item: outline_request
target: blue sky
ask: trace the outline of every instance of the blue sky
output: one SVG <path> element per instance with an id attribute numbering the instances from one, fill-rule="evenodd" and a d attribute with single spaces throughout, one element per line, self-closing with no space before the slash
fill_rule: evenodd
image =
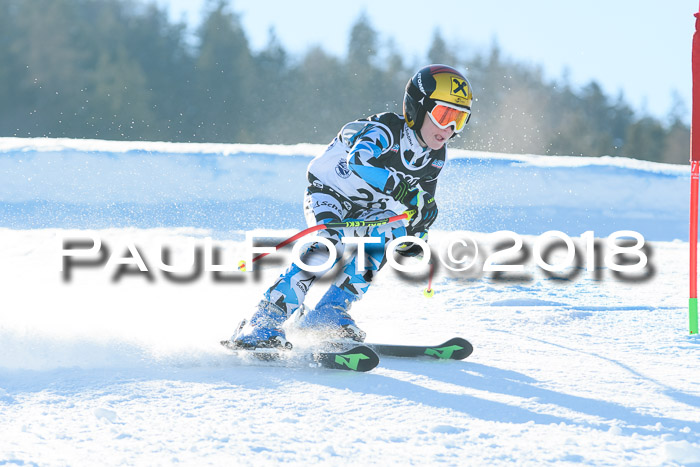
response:
<path id="1" fill-rule="evenodd" d="M 488 50 L 494 41 L 499 44 L 504 55 L 520 62 L 541 65 L 547 77 L 559 79 L 566 72 L 572 85 L 583 85 L 593 80 L 598 81 L 609 96 L 616 97 L 621 90 L 635 111 L 665 118 L 671 108 L 673 93 L 677 93 L 684 103 L 688 122 L 691 103 L 690 65 L 691 43 L 694 26 L 694 13 L 698 11 L 699 0 L 589 0 L 583 3 L 564 0 L 534 0 L 527 2 L 512 0 L 488 1 L 457 0 L 428 6 L 428 2 L 411 0 L 366 0 L 338 1 L 306 0 L 294 2 L 279 0 L 233 0 L 232 10 L 239 14 L 253 49 L 258 50 L 267 44 L 268 30 L 272 27 L 288 52 L 299 56 L 312 45 L 320 45 L 328 52 L 341 56 L 345 54 L 350 28 L 364 10 L 384 45 L 391 41 L 409 62 L 423 63 L 435 29 L 439 29 L 444 39 L 455 48 L 460 46 L 466 56 Z M 195 29 L 208 0 L 156 0 L 160 5 L 167 6 L 173 20 L 184 20 Z"/>

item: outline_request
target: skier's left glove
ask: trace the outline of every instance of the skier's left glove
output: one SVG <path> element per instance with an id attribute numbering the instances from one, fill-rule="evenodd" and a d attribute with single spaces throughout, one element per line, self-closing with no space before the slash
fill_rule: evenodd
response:
<path id="1" fill-rule="evenodd" d="M 419 191 L 411 202 L 411 207 L 416 210 L 416 214 L 409 220 L 409 228 L 415 232 L 427 231 L 437 218 L 438 213 L 438 209 L 433 195 L 424 191 Z"/>

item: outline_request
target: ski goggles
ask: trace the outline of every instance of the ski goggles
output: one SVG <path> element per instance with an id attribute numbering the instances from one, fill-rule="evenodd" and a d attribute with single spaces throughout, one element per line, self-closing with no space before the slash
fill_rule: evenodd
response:
<path id="1" fill-rule="evenodd" d="M 455 134 L 461 132 L 468 120 L 470 115 L 470 111 L 463 107 L 459 107 L 437 100 L 433 108 L 428 114 L 433 123 L 442 129 L 448 128 L 450 126 L 454 126 L 455 130 Z"/>

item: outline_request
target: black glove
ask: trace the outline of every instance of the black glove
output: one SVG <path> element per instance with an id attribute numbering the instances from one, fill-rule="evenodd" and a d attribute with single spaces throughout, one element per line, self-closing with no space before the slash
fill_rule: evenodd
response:
<path id="1" fill-rule="evenodd" d="M 400 180 L 391 192 L 391 196 L 397 201 L 405 205 L 410 209 L 414 209 L 416 212 L 409 221 L 409 227 L 414 232 L 427 231 L 437 217 L 438 209 L 433 195 L 416 187 L 412 187 L 404 180 Z"/>
<path id="2" fill-rule="evenodd" d="M 404 205 L 408 206 L 412 204 L 412 200 L 420 190 L 417 187 L 413 188 L 404 180 L 400 180 L 398 184 L 394 188 L 391 193 L 391 195 L 395 200 Z"/>
<path id="3" fill-rule="evenodd" d="M 406 242 L 408 243 L 403 243 L 398 246 L 395 251 L 399 254 L 406 257 L 423 257 L 423 248 L 417 243 Z M 413 233 L 409 227 L 408 232 L 407 232 L 409 236 L 413 236 L 418 238 L 426 242 L 428 238 L 428 231 Z"/>
<path id="4" fill-rule="evenodd" d="M 410 219 L 409 224 L 410 229 L 415 232 L 427 231 L 437 218 L 438 213 L 438 209 L 433 195 L 424 191 L 419 191 L 416 195 L 411 206 L 416 210 L 416 214 Z"/>

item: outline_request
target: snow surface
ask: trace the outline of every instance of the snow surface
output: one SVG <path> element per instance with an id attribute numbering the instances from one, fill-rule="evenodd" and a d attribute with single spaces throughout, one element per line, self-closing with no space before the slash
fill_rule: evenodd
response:
<path id="1" fill-rule="evenodd" d="M 141 465 L 278 464 L 367 465 L 390 464 L 503 465 L 700 465 L 700 339 L 687 333 L 688 168 L 613 158 L 577 158 L 497 155 L 455 151 L 447 165 L 436 197 L 442 214 L 431 235 L 431 246 L 438 255 L 455 235 L 474 238 L 482 255 L 473 269 L 459 274 L 439 265 L 434 279 L 435 297 L 425 299 L 426 273 L 401 274 L 387 268 L 352 313 L 371 341 L 437 344 L 459 334 L 474 344 L 475 353 L 463 362 L 383 358 L 379 367 L 366 374 L 256 363 L 230 354 L 219 345 L 291 259 L 289 251 L 261 262 L 254 273 L 225 272 L 219 275 L 189 265 L 192 248 L 212 242 L 221 252 L 220 262 L 235 268 L 246 246 L 246 232 L 280 241 L 304 227 L 301 209 L 305 165 L 323 146 L 212 145 L 0 138 L 0 433 L 0 465 Z M 649 264 L 639 273 L 614 273 L 601 259 L 610 248 L 604 239 L 615 230 L 636 230 L 644 236 Z M 560 273 L 546 273 L 533 259 L 538 236 L 551 229 L 562 230 L 576 242 L 576 261 Z M 69 280 L 60 270 L 63 241 L 99 238 L 112 257 L 106 264 L 71 268 Z M 502 230 L 515 231 L 526 246 L 508 260 L 525 265 L 522 273 L 481 272 L 484 257 L 504 247 Z M 119 261 L 134 259 L 128 248 L 136 249 L 150 273 L 121 273 Z M 598 240 L 596 262 L 589 272 L 582 232 L 593 230 Z M 168 277 L 158 263 L 165 245 L 172 255 L 168 263 L 184 269 Z M 553 248 L 548 263 L 562 262 L 563 248 Z M 324 290 L 320 285 L 311 290 L 308 303 L 314 304 Z M 290 329 L 300 347 L 305 342 Z"/>

